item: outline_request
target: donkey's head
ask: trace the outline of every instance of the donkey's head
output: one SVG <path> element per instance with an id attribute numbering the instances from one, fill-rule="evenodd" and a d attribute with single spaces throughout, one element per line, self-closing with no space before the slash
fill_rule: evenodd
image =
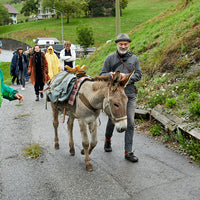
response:
<path id="1" fill-rule="evenodd" d="M 126 130 L 127 128 L 127 116 L 126 112 L 128 99 L 126 95 L 125 94 L 124 89 L 129 80 L 129 79 L 132 74 L 133 73 L 131 73 L 125 77 L 126 78 L 121 79 L 119 70 L 114 75 L 111 81 L 110 85 L 103 103 L 103 109 L 104 111 L 109 117 L 115 125 L 118 132 L 122 132 Z"/>

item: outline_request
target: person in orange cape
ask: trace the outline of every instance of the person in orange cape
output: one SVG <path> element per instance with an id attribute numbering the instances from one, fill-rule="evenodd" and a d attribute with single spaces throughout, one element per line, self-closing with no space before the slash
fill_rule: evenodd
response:
<path id="1" fill-rule="evenodd" d="M 45 83 L 46 83 L 50 78 L 48 74 L 48 64 L 45 56 L 40 50 L 40 49 L 39 45 L 35 45 L 34 50 L 33 56 L 30 59 L 28 69 L 28 73 L 30 77 L 31 82 L 34 86 L 36 97 L 35 101 L 39 101 L 39 91 L 42 91 L 44 88 Z M 40 97 L 43 98 L 43 93 L 40 93 Z"/>

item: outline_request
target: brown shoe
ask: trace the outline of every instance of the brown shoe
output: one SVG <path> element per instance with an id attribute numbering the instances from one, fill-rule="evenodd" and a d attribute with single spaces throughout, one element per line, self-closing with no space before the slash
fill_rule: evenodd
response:
<path id="1" fill-rule="evenodd" d="M 138 162 L 138 158 L 135 156 L 133 152 L 128 152 L 130 153 L 125 154 L 125 159 L 131 162 Z"/>

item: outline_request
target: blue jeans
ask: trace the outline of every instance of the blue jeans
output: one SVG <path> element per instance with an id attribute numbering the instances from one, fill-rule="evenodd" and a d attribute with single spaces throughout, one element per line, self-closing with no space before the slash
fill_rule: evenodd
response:
<path id="1" fill-rule="evenodd" d="M 132 152 L 133 139 L 134 133 L 134 126 L 135 108 L 135 99 L 133 98 L 131 99 L 129 99 L 127 105 L 127 130 L 125 132 L 125 145 L 124 147 L 125 151 L 130 152 Z M 105 137 L 109 139 L 112 137 L 114 128 L 115 126 L 109 118 L 107 124 L 106 128 L 106 132 Z"/>

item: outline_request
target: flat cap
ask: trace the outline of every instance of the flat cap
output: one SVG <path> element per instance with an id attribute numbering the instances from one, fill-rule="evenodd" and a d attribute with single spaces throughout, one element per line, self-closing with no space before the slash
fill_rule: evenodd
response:
<path id="1" fill-rule="evenodd" d="M 118 35 L 116 40 L 114 41 L 117 43 L 120 41 L 126 41 L 131 42 L 132 41 L 127 34 L 123 33 L 122 33 Z"/>
<path id="2" fill-rule="evenodd" d="M 18 47 L 17 51 L 18 50 L 23 50 L 23 47 Z"/>

